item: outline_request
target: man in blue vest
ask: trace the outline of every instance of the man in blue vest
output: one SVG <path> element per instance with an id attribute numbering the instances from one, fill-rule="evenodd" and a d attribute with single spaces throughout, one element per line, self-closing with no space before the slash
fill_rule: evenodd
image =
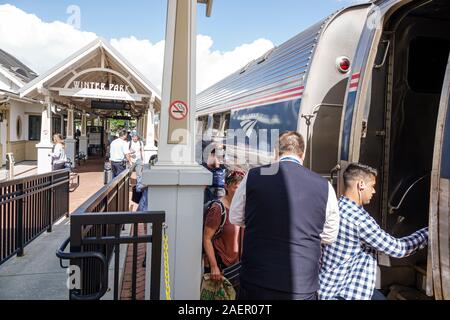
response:
<path id="1" fill-rule="evenodd" d="M 339 211 L 335 192 L 330 183 L 320 176 L 303 167 L 304 152 L 305 146 L 303 137 L 296 132 L 288 132 L 281 136 L 279 142 L 279 156 L 278 171 L 268 176 L 269 166 L 252 169 L 244 179 L 236 192 L 230 210 L 230 222 L 245 228 L 244 235 L 239 300 L 316 300 L 319 287 L 319 265 L 321 254 L 321 244 L 329 244 L 336 240 L 339 228 Z"/>

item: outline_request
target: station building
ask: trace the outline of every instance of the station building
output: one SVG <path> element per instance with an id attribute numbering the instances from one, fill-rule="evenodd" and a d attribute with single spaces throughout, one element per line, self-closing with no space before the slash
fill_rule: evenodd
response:
<path id="1" fill-rule="evenodd" d="M 16 163 L 24 161 L 36 161 L 39 173 L 51 172 L 52 135 L 60 132 L 65 138 L 67 155 L 76 166 L 75 157 L 81 153 L 87 156 L 102 156 L 112 135 L 110 123 L 112 119 L 129 121 L 133 120 L 137 122 L 136 129 L 145 142 L 145 157 L 147 161 L 156 151 L 159 115 L 161 107 L 161 96 L 159 90 L 137 70 L 115 49 L 104 39 L 98 38 L 43 74 L 39 75 L 9 53 L 0 49 L 0 166 L 5 166 L 7 153 L 12 153 Z"/>

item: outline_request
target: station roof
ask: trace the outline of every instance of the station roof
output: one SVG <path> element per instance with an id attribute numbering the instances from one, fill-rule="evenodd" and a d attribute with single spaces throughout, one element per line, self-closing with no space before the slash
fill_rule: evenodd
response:
<path id="1" fill-rule="evenodd" d="M 161 95 L 158 89 L 137 70 L 113 47 L 105 40 L 99 37 L 45 73 L 35 78 L 20 89 L 20 96 L 42 101 L 48 94 L 54 101 L 63 105 L 72 105 L 76 108 L 91 112 L 94 111 L 91 107 L 93 102 L 108 102 L 112 103 L 123 102 L 129 105 L 130 116 L 141 116 L 148 108 L 149 102 L 153 97 L 155 110 L 159 110 L 161 103 Z M 95 110 L 96 115 L 110 116 L 118 110 L 103 110 Z"/>
<path id="2" fill-rule="evenodd" d="M 0 50 L 0 66 L 3 70 L 3 74 L 9 79 L 13 82 L 19 87 L 20 87 L 36 78 L 39 75 L 36 73 L 27 66 L 12 55 L 1 49 Z"/>

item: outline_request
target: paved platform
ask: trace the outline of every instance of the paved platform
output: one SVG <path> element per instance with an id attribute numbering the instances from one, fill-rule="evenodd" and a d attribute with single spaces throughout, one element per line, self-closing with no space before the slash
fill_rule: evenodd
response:
<path id="1" fill-rule="evenodd" d="M 70 231 L 69 219 L 60 220 L 58 225 L 54 226 L 52 233 L 44 233 L 39 238 L 32 242 L 25 248 L 23 257 L 13 257 L 0 267 L 0 300 L 68 300 L 68 290 L 66 286 L 67 275 L 65 270 L 61 268 L 55 254 L 57 249 L 68 236 Z"/>
<path id="2" fill-rule="evenodd" d="M 59 262 L 55 254 L 60 245 L 70 236 L 70 219 L 63 218 L 55 225 L 52 233 L 44 233 L 25 248 L 23 257 L 13 257 L 4 264 L 0 266 L 0 300 L 68 300 L 68 290 L 66 286 L 67 275 L 66 270 L 61 268 Z M 76 170 L 80 175 L 80 185 L 76 191 L 70 194 L 70 212 L 72 212 L 80 205 L 103 186 L 103 161 L 100 159 L 94 159 L 81 166 Z"/>
<path id="3" fill-rule="evenodd" d="M 15 165 L 14 170 L 14 177 L 17 178 L 22 178 L 33 175 L 37 174 L 37 162 L 35 161 L 25 161 L 19 163 Z M 7 171 L 5 167 L 1 167 L 3 168 L 0 168 L 0 181 L 8 179 L 7 178 Z"/>

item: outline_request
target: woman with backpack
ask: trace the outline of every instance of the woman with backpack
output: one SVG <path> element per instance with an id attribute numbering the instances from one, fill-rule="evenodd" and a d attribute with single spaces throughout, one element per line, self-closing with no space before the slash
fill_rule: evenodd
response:
<path id="1" fill-rule="evenodd" d="M 238 263 L 240 259 L 240 228 L 230 223 L 229 216 L 229 209 L 235 193 L 245 175 L 245 172 L 239 171 L 232 171 L 226 176 L 225 183 L 226 195 L 219 200 L 214 200 L 208 203 L 206 209 L 203 239 L 203 246 L 205 254 L 205 273 L 209 273 L 212 280 L 218 281 L 222 280 L 223 270 Z"/>

